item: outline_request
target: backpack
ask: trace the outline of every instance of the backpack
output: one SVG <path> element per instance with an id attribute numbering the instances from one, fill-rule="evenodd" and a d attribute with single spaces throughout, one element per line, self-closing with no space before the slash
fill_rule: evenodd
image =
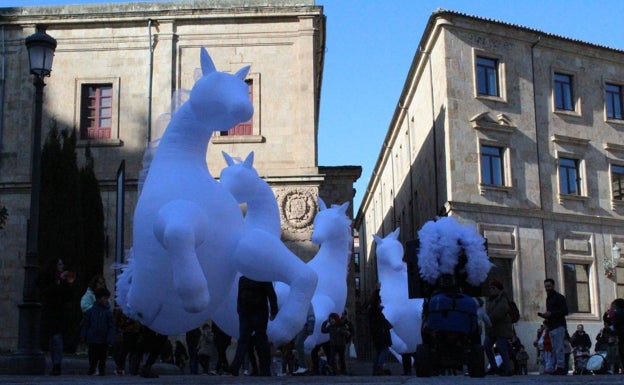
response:
<path id="1" fill-rule="evenodd" d="M 511 318 L 511 322 L 514 323 L 518 322 L 520 319 L 520 313 L 518 308 L 514 301 L 509 300 L 508 302 L 509 306 L 508 314 L 509 314 Z"/>

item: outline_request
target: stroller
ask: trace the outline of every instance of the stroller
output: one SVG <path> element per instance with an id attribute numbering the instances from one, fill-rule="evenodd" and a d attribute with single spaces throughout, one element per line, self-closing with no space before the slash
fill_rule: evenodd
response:
<path id="1" fill-rule="evenodd" d="M 591 355 L 589 349 L 582 347 L 578 347 L 573 349 L 574 365 L 574 370 L 573 374 L 578 375 L 591 374 L 591 371 L 587 367 L 587 365 Z"/>
<path id="2" fill-rule="evenodd" d="M 586 367 L 587 371 L 591 371 L 594 374 L 604 374 L 608 373 L 607 367 L 606 352 L 602 351 L 597 351 L 595 354 L 591 355 L 586 363 Z"/>

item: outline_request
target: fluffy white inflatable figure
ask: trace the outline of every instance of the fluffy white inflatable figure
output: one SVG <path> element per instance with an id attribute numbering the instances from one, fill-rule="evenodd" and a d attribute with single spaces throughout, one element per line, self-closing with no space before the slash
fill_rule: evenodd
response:
<path id="1" fill-rule="evenodd" d="M 398 228 L 384 238 L 373 235 L 376 245 L 377 266 L 380 285 L 380 295 L 383 307 L 382 311 L 385 317 L 393 326 L 391 330 L 392 342 L 392 349 L 398 353 L 411 353 L 416 351 L 416 347 L 422 342 L 420 331 L 420 325 L 422 317 L 423 299 L 408 299 L 408 288 L 407 265 L 403 260 L 404 250 L 402 245 L 398 238 L 400 229 Z"/>
<path id="2" fill-rule="evenodd" d="M 253 108 L 248 96 L 248 87 L 244 81 L 250 67 L 246 67 L 233 74 L 218 72 L 206 50 L 201 48 L 202 77 L 195 83 L 189 98 L 172 117 L 156 151 L 134 213 L 133 246 L 133 257 L 118 279 L 117 301 L 124 313 L 161 334 L 179 334 L 200 326 L 217 310 L 229 293 L 237 272 L 259 281 L 283 281 L 291 286 L 290 294 L 267 332 L 273 341 L 285 342 L 294 337 L 305 321 L 307 309 L 316 285 L 316 276 L 275 237 L 262 230 L 246 230 L 242 214 L 234 196 L 210 175 L 206 162 L 207 147 L 213 132 L 225 130 L 250 119 L 253 113 Z"/>
<path id="3" fill-rule="evenodd" d="M 486 279 L 492 264 L 489 260 L 485 246 L 485 239 L 472 227 L 460 224 L 452 217 L 442 217 L 435 221 L 428 221 L 418 233 L 419 241 L 418 263 L 420 275 L 426 282 L 433 285 L 442 274 L 456 275 L 456 269 L 461 255 L 465 255 L 466 259 L 465 264 L 459 273 L 465 274 L 467 283 L 472 286 L 480 286 Z"/>

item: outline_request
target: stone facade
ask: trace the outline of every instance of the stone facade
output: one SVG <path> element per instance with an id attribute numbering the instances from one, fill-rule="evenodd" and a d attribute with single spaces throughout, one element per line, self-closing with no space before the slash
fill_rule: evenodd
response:
<path id="1" fill-rule="evenodd" d="M 464 223 L 473 225 L 488 240 L 489 256 L 496 265 L 491 273 L 504 280 L 506 288 L 520 308 L 522 316 L 516 330 L 525 346 L 530 347 L 541 319 L 536 314 L 545 308 L 544 278 L 555 279 L 557 290 L 566 294 L 573 310 L 568 317 L 568 329 L 573 332 L 577 323 L 584 323 L 593 340 L 602 325 L 602 315 L 614 298 L 624 296 L 624 269 L 618 266 L 616 275 L 605 274 L 615 246 L 618 256 L 624 240 L 624 219 L 621 200 L 612 191 L 614 168 L 624 165 L 623 139 L 624 119 L 607 117 L 605 84 L 619 86 L 620 98 L 624 81 L 624 52 L 518 26 L 447 11 L 438 11 L 431 16 L 416 53 L 394 115 L 391 121 L 377 167 L 374 171 L 356 219 L 362 259 L 362 293 L 370 293 L 377 279 L 375 254 L 371 234 L 386 235 L 400 225 L 402 241 L 414 240 L 423 224 L 438 215 L 449 215 Z M 497 89 L 491 96 L 478 93 L 478 57 L 493 63 Z M 556 108 L 555 74 L 563 74 L 572 80 L 571 109 Z M 499 149 L 500 182 L 488 183 L 483 150 L 487 147 Z M 566 193 L 560 183 L 566 158 L 575 161 L 577 177 L 572 181 L 579 193 Z"/>
<path id="2" fill-rule="evenodd" d="M 105 260 L 106 265 L 114 263 L 115 235 L 116 171 L 125 160 L 125 248 L 131 247 L 133 209 L 137 199 L 137 180 L 146 146 L 161 135 L 169 117 L 172 95 L 181 95 L 192 87 L 199 67 L 199 47 L 206 47 L 219 71 L 232 72 L 251 64 L 248 79 L 255 111 L 251 135 L 215 135 L 209 147 L 207 160 L 211 174 L 217 177 L 225 164 L 220 151 L 243 158 L 251 151 L 256 152 L 254 165 L 275 190 L 282 211 L 283 237 L 291 249 L 307 261 L 317 249 L 310 241 L 317 196 L 322 196 L 328 204 L 353 200 L 353 183 L 360 177 L 361 167 L 319 167 L 317 163 L 317 127 L 325 45 L 325 15 L 313 0 L 245 1 L 200 0 L 171 2 L 75 5 L 46 7 L 0 8 L 3 69 L 0 138 L 0 203 L 8 208 L 10 215 L 5 229 L 0 231 L 0 309 L 6 326 L 0 330 L 0 350 L 16 348 L 17 304 L 21 302 L 27 219 L 29 215 L 32 87 L 28 71 L 28 56 L 23 39 L 34 32 L 35 24 L 48 24 L 47 33 L 58 41 L 51 77 L 45 79 L 44 99 L 43 136 L 52 118 L 67 128 L 80 127 L 82 86 L 86 84 L 112 84 L 113 122 L 110 138 L 90 142 L 95 161 L 95 172 L 101 184 L 110 254 Z M 110 285 L 113 281 L 112 271 L 105 267 Z M 83 163 L 83 150 L 78 148 L 79 164 Z M 84 147 L 88 141 L 80 141 L 79 146 Z"/>

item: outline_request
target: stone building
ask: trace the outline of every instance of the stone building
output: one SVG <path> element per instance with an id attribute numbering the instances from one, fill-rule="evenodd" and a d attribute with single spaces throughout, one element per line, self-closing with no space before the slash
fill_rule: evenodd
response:
<path id="1" fill-rule="evenodd" d="M 489 255 L 494 265 L 490 275 L 500 278 L 520 309 L 522 318 L 515 328 L 525 346 L 531 346 L 540 320 L 536 313 L 545 309 L 544 278 L 551 277 L 556 281 L 556 289 L 567 296 L 569 309 L 568 328 L 572 334 L 577 323 L 584 323 L 592 339 L 602 325 L 602 315 L 614 298 L 624 296 L 624 268 L 619 259 L 624 241 L 624 226 L 622 184 L 624 176 L 624 124 L 622 100 L 624 85 L 624 51 L 571 39 L 520 26 L 439 9 L 431 15 L 414 58 L 355 222 L 360 237 L 361 293 L 370 293 L 377 279 L 375 252 L 371 234 L 383 236 L 400 226 L 402 242 L 414 240 L 423 224 L 439 215 L 453 216 L 460 222 L 474 226 L 488 241 Z M 406 261 L 414 261 L 413 254 L 406 253 Z"/>
<path id="2" fill-rule="evenodd" d="M 247 80 L 255 113 L 250 121 L 214 136 L 207 153 L 210 174 L 218 176 L 225 163 L 220 152 L 243 158 L 255 151 L 254 165 L 275 191 L 281 210 L 283 240 L 305 261 L 314 256 L 317 247 L 310 242 L 312 221 L 317 210 L 317 196 L 321 196 L 327 204 L 353 201 L 353 184 L 361 174 L 360 166 L 318 166 L 317 135 L 325 45 L 325 14 L 312 0 L 283 0 L 270 2 L 255 0 L 196 0 L 190 1 L 0 8 L 1 70 L 0 89 L 0 203 L 9 209 L 9 217 L 5 229 L 0 231 L 0 306 L 4 326 L 0 331 L 0 350 L 14 349 L 17 338 L 17 305 L 21 302 L 27 221 L 29 216 L 31 137 L 33 94 L 24 39 L 35 31 L 35 24 L 47 24 L 47 33 L 58 41 L 51 76 L 45 79 L 43 125 L 43 137 L 53 118 L 63 127 L 78 129 L 80 148 L 90 144 L 95 160 L 95 171 L 101 185 L 110 254 L 106 257 L 104 269 L 112 283 L 112 271 L 107 267 L 114 262 L 116 203 L 116 174 L 121 162 L 125 160 L 125 249 L 131 246 L 133 209 L 137 199 L 137 182 L 144 152 L 149 142 L 159 137 L 166 123 L 174 95 L 181 97 L 192 87 L 199 64 L 200 47 L 206 47 L 219 71 L 234 72 L 246 65 L 252 65 Z"/>

